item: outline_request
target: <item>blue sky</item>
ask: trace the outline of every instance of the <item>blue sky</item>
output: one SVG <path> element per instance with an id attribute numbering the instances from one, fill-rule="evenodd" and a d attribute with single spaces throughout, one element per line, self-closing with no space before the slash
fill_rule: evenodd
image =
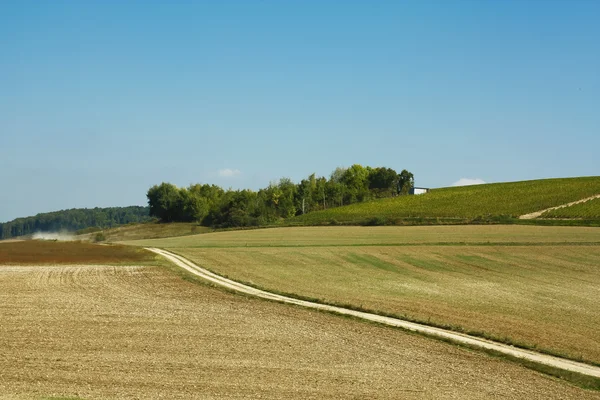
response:
<path id="1" fill-rule="evenodd" d="M 83 1 L 28 2 L 17 0 L 0 4 L 0 221 L 47 211 L 76 207 L 143 205 L 148 187 L 166 180 L 181 186 L 204 181 L 227 187 L 256 189 L 285 176 L 297 181 L 313 172 L 327 176 L 334 168 L 355 163 L 412 170 L 418 186 L 446 187 L 464 177 L 492 182 L 600 174 L 600 2 L 591 0 L 559 1 L 221 1 L 217 2 Z"/>

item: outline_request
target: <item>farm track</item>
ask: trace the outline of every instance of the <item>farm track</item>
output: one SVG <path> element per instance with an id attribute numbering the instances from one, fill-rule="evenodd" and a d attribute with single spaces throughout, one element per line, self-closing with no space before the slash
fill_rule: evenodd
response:
<path id="1" fill-rule="evenodd" d="M 264 291 L 236 282 L 213 273 L 191 262 L 183 257 L 161 249 L 152 248 L 147 249 L 164 257 L 175 264 L 191 273 L 223 287 L 243 293 L 261 298 L 339 314 L 351 316 L 435 337 L 461 344 L 497 352 L 514 357 L 568 371 L 600 378 L 600 368 L 590 365 L 531 351 L 468 335 L 394 318 L 327 305 L 301 300 Z"/>
<path id="2" fill-rule="evenodd" d="M 592 196 L 579 200 L 565 204 L 549 208 L 531 213 L 526 214 L 519 216 L 519 219 L 527 220 L 534 219 L 539 217 L 546 212 L 555 210 L 568 207 L 579 204 L 587 202 L 595 199 L 600 198 L 600 194 Z"/>
<path id="3" fill-rule="evenodd" d="M 343 398 L 394 399 L 530 399 L 535 400 L 600 399 L 600 392 L 579 388 L 559 379 L 533 371 L 507 361 L 375 324 L 366 324 L 300 307 L 289 307 L 250 296 L 239 296 L 208 285 L 191 283 L 169 269 L 153 266 L 71 265 L 0 265 L 0 399 L 186 399 L 339 399 Z"/>

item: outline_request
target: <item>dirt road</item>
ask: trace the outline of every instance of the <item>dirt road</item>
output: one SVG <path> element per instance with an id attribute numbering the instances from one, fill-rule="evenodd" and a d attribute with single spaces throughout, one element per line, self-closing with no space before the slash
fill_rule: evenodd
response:
<path id="1" fill-rule="evenodd" d="M 599 198 L 600 198 L 600 194 L 598 194 L 593 196 L 576 201 L 558 206 L 553 207 L 538 211 L 532 213 L 526 214 L 519 216 L 519 219 L 534 219 L 539 217 L 545 212 L 557 209 L 563 208 L 582 203 Z"/>
<path id="2" fill-rule="evenodd" d="M 220 276 L 200 267 L 181 256 L 161 249 L 153 248 L 147 249 L 160 255 L 193 274 L 201 277 L 223 287 L 240 292 L 266 299 L 356 317 L 375 322 L 441 338 L 462 344 L 495 351 L 515 357 L 569 371 L 600 378 L 600 367 L 590 365 L 518 348 L 484 339 L 442 329 L 389 317 L 333 306 L 320 304 L 279 295 L 254 288 Z"/>
<path id="3" fill-rule="evenodd" d="M 541 374 L 501 359 L 386 327 L 380 324 L 367 324 L 301 307 L 289 307 L 250 296 L 238 296 L 217 288 L 192 283 L 162 267 L 143 266 L 64 265 L 0 266 L 0 399 L 107 399 L 120 400 L 143 399 L 252 399 L 295 400 L 376 399 L 502 400 L 513 399 L 548 400 L 600 400 L 600 392 L 582 389 L 561 380 Z"/>

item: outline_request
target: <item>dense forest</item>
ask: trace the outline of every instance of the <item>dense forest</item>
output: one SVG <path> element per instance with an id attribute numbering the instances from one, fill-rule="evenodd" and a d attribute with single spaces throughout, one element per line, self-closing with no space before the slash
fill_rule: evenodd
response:
<path id="1" fill-rule="evenodd" d="M 152 186 L 147 192 L 150 214 L 164 222 L 195 222 L 219 228 L 228 227 L 258 226 L 317 210 L 346 205 L 378 198 L 391 197 L 408 193 L 414 184 L 414 175 L 405 169 L 399 174 L 394 169 L 382 167 L 372 168 L 356 164 L 348 168 L 336 168 L 328 178 L 311 175 L 296 184 L 287 178 L 283 178 L 258 191 L 246 190 L 225 190 L 215 185 L 195 184 L 183 189 L 169 183 Z"/>
<path id="2" fill-rule="evenodd" d="M 59 231 L 63 230 L 74 231 L 85 228 L 92 227 L 107 228 L 124 224 L 149 221 L 153 218 L 149 216 L 149 207 L 133 206 L 128 207 L 117 207 L 85 209 L 72 209 L 46 213 L 41 213 L 31 217 L 22 218 L 18 218 L 12 221 L 4 223 L 0 223 L 0 239 L 5 239 L 13 237 L 31 234 L 40 231 Z"/>

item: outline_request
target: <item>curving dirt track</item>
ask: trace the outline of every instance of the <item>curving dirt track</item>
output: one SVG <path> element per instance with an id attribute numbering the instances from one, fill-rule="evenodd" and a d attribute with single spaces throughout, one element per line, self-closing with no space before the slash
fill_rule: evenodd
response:
<path id="1" fill-rule="evenodd" d="M 570 207 L 571 206 L 582 203 L 599 198 L 600 198 L 600 194 L 592 196 L 576 201 L 561 205 L 553 207 L 527 214 L 519 216 L 519 219 L 523 219 L 525 220 L 530 219 L 534 219 L 539 217 L 546 212 L 562 208 Z"/>
<path id="2" fill-rule="evenodd" d="M 218 289 L 189 282 L 161 267 L 100 266 L 0 266 L 0 399 L 36 399 L 52 397 L 75 397 L 85 399 L 194 399 L 241 398 L 248 399 L 336 399 L 345 398 L 394 399 L 600 399 L 600 393 L 584 390 L 505 361 L 378 325 L 358 324 L 354 321 L 298 307 L 290 307 L 245 296 L 235 296 Z"/>
<path id="3" fill-rule="evenodd" d="M 198 266 L 185 258 L 165 250 L 154 248 L 147 249 L 161 255 L 181 267 L 194 274 L 226 288 L 262 298 L 340 314 L 347 315 L 424 334 L 435 336 L 458 343 L 495 351 L 515 357 L 569 371 L 600 378 L 600 367 L 590 365 L 518 348 L 500 343 L 442 329 L 398 319 L 364 312 L 356 311 L 340 307 L 325 305 L 292 298 L 257 289 L 220 276 Z"/>

